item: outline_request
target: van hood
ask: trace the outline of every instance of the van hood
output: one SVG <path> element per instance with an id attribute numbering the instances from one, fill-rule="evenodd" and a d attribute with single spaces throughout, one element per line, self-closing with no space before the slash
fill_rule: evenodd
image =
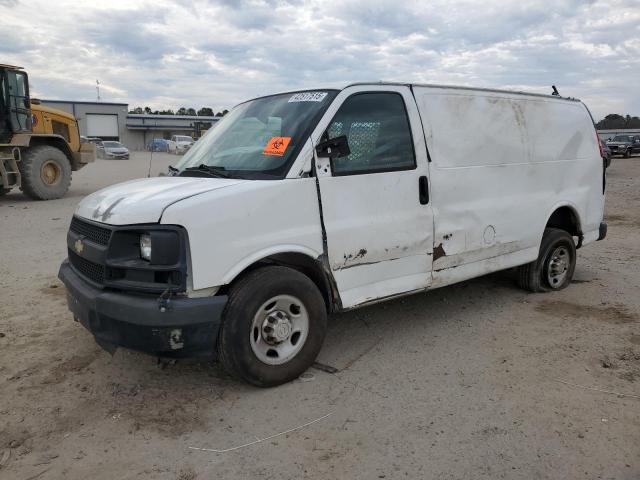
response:
<path id="1" fill-rule="evenodd" d="M 248 181 L 239 179 L 206 178 L 192 177 L 158 177 L 134 180 L 114 185 L 98 191 L 84 198 L 77 207 L 75 214 L 90 220 L 115 225 L 122 225 L 159 222 L 165 209 L 170 205 L 182 200 L 202 193 L 227 187 Z"/>

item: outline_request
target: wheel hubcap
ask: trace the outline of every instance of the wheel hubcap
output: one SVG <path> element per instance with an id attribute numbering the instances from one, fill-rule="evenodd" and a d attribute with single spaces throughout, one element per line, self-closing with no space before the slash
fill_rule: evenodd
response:
<path id="1" fill-rule="evenodd" d="M 269 344 L 276 345 L 285 341 L 291 336 L 292 330 L 292 324 L 286 313 L 279 311 L 269 313 L 263 323 L 262 332 L 263 339 Z"/>
<path id="2" fill-rule="evenodd" d="M 552 288 L 559 288 L 564 282 L 567 275 L 570 263 L 570 255 L 568 249 L 563 246 L 559 246 L 553 251 L 548 267 L 547 277 L 549 284 Z"/>
<path id="3" fill-rule="evenodd" d="M 294 296 L 286 295 L 278 295 L 267 300 L 258 310 L 254 317 L 250 334 L 251 348 L 259 360 L 268 365 L 279 365 L 287 362 L 300 352 L 307 338 L 309 327 L 309 316 L 304 304 Z"/>
<path id="4" fill-rule="evenodd" d="M 59 180 L 60 176 L 60 168 L 55 162 L 51 161 L 46 161 L 43 165 L 41 169 L 41 178 L 44 183 L 48 185 L 53 185 Z"/>

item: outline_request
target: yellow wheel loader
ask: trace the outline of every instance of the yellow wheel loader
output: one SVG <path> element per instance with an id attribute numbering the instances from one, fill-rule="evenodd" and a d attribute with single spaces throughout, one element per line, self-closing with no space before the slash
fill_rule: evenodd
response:
<path id="1" fill-rule="evenodd" d="M 39 200 L 60 199 L 67 191 L 71 181 L 72 171 L 78 170 L 96 158 L 95 144 L 81 143 L 76 119 L 68 113 L 40 105 L 39 101 L 30 99 L 27 73 L 20 67 L 0 64 L 0 196 L 5 194 L 15 187 L 19 187 L 27 196 Z"/>

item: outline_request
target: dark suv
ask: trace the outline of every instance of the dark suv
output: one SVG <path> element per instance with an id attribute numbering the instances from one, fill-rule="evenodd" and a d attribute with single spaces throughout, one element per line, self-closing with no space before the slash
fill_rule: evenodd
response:
<path id="1" fill-rule="evenodd" d="M 630 157 L 632 153 L 640 153 L 640 135 L 616 135 L 613 139 L 606 142 L 607 147 L 611 150 L 611 155 L 622 155 L 626 158 Z"/>

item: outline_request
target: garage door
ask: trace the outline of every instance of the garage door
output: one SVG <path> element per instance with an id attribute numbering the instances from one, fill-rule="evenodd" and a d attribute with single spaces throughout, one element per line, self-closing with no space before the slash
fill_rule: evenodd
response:
<path id="1" fill-rule="evenodd" d="M 119 137 L 118 126 L 118 116 L 113 114 L 86 114 L 87 128 L 87 136 L 92 137 L 98 137 L 102 138 L 109 137 Z"/>

